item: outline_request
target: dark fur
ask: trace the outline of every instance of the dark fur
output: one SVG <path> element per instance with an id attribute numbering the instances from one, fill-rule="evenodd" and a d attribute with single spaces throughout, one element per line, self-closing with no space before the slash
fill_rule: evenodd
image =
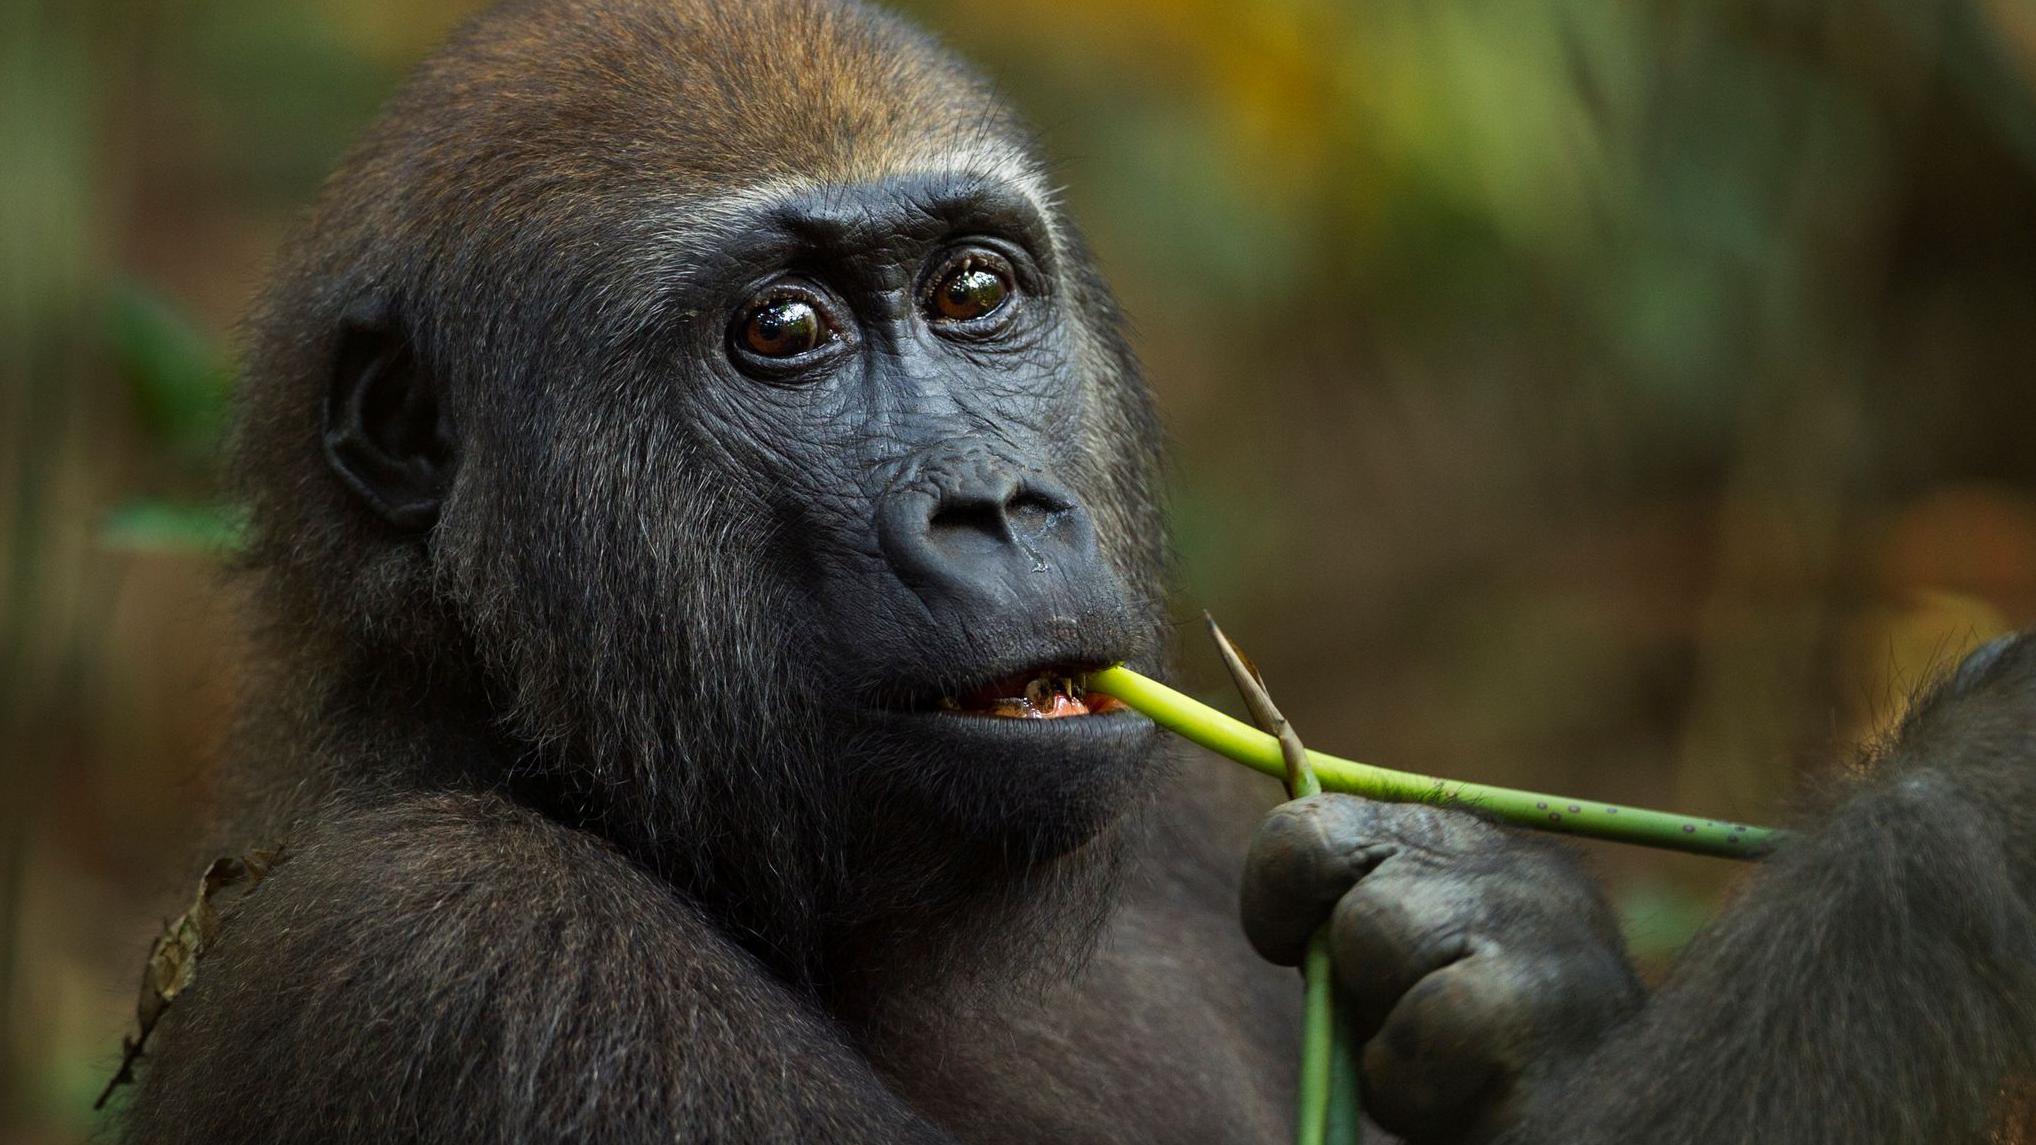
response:
<path id="1" fill-rule="evenodd" d="M 899 466 L 879 433 L 851 443 L 872 456 L 831 477 L 815 444 L 773 439 L 701 397 L 706 359 L 686 330 L 722 328 L 712 291 L 742 236 L 727 193 L 797 186 L 805 211 L 845 216 L 922 185 L 995 188 L 1039 173 L 1026 140 L 977 79 L 895 20 L 834 0 L 526 0 L 479 19 L 423 69 L 331 182 L 256 317 L 235 468 L 256 523 L 249 573 L 264 639 L 233 760 L 221 849 L 281 838 L 290 858 L 237 906 L 155 1038 L 123 1124 L 140 1142 L 657 1141 L 1244 1141 L 1289 1133 L 1296 1002 L 1291 975 L 1255 964 L 1233 918 L 1251 796 L 1223 764 L 1175 784 L 1148 751 L 1075 773 L 1043 761 L 954 759 L 842 723 L 835 694 L 887 686 L 886 669 L 932 673 L 1094 633 L 1156 668 L 1163 555 L 1154 489 L 1158 428 L 1111 303 L 1068 220 L 1051 211 L 1055 327 L 1018 357 L 970 356 L 983 385 L 962 395 L 972 446 L 1029 455 L 1082 493 L 1113 594 L 1102 623 L 1033 633 L 992 612 L 918 642 L 816 598 L 781 497 L 764 462 L 808 449 L 816 501 L 857 506 Z M 1374 1038 L 1375 1111 L 1419 1140 L 1913 1142 L 1969 1139 L 2029 1072 L 2036 954 L 2030 915 L 2036 652 L 2020 645 L 1920 708 L 1879 774 L 1767 867 L 1655 998 L 1641 1005 L 1596 892 L 1554 853 L 1458 815 L 1380 808 L 1290 838 L 1282 869 L 1255 868 L 1253 909 L 1302 935 L 1333 909 L 1361 959 L 1344 982 Z M 392 512 L 321 447 L 333 381 L 369 358 L 415 373 L 457 432 L 442 499 Z M 1006 378 L 1073 384 L 1045 409 Z M 1479 962 L 1455 947 L 1434 937 L 1480 936 Z M 905 407 L 893 429 L 944 415 Z"/>
<path id="2" fill-rule="evenodd" d="M 236 471 L 255 512 L 262 606 L 274 656 L 253 710 L 248 773 L 272 802 L 241 834 L 284 834 L 325 791 L 362 782 L 496 782 L 504 770 L 566 785 L 543 793 L 654 869 L 701 886 L 804 973 L 824 936 L 801 932 L 816 919 L 870 909 L 838 898 L 871 892 L 867 862 L 839 839 L 842 771 L 814 764 L 831 753 L 820 705 L 794 667 L 810 635 L 784 622 L 805 606 L 770 568 L 768 507 L 713 459 L 718 442 L 666 416 L 668 305 L 692 260 L 711 259 L 721 237 L 693 214 L 718 192 L 787 179 L 867 178 L 913 167 L 916 156 L 991 138 L 1029 167 L 1023 142 L 977 81 L 908 28 L 835 4 L 512 3 L 471 27 L 424 69 L 333 179 L 309 230 L 288 252 L 277 289 L 257 321 Z M 387 301 L 473 441 L 429 547 L 395 538 L 328 473 L 315 445 L 323 378 L 351 309 L 364 297 Z M 1084 478 L 1120 516 L 1112 555 L 1132 585 L 1159 584 L 1152 411 L 1101 286 L 1074 276 L 1100 357 Z M 276 696 L 297 708 L 278 731 Z M 923 908 L 920 887 L 894 892 Z"/>
<path id="3" fill-rule="evenodd" d="M 1890 744 L 1868 762 L 1865 781 L 1831 793 L 1836 803 L 1802 838 L 1767 861 L 1727 912 L 1695 942 L 1636 1022 L 1611 1037 L 1509 1142 L 1867 1142 L 1897 1145 L 2027 1140 L 2002 1125 L 2028 1130 L 2028 1086 L 2036 1074 L 2036 659 L 2036 637 L 1984 650 L 1913 709 Z"/>
<path id="4" fill-rule="evenodd" d="M 1124 879 L 1151 770 L 1040 794 L 1034 833 L 1093 839 L 1035 861 L 931 819 L 893 781 L 907 772 L 961 816 L 995 820 L 1015 795 L 997 768 L 910 757 L 839 731 L 824 690 L 868 681 L 815 679 L 809 664 L 865 634 L 826 632 L 783 565 L 774 508 L 731 436 L 687 417 L 696 295 L 730 238 L 716 196 L 790 181 L 827 190 L 928 173 L 962 186 L 1040 170 L 1027 141 L 979 81 L 912 29 L 850 3 L 553 0 L 509 3 L 471 25 L 420 71 L 329 183 L 254 320 L 234 469 L 256 523 L 249 569 L 263 642 L 233 760 L 221 845 L 281 838 L 291 857 L 241 910 L 159 1032 L 124 1121 L 133 1141 L 900 1140 L 941 1137 L 924 1110 L 989 1137 L 1111 1136 L 1117 1118 L 1264 1127 L 1280 1120 L 1289 996 L 1277 975 L 1173 1016 L 1126 1015 L 1208 1059 L 1189 1075 L 1151 1079 L 1108 1038 L 1073 1075 L 1061 1049 L 1089 1038 L 1088 1017 L 1166 983 L 1144 963 L 1232 969 L 1248 955 L 1227 925 L 1230 863 L 1182 853 L 1136 880 L 1160 925 L 1209 937 L 1094 952 Z M 1082 381 L 1077 408 L 1056 408 L 1059 475 L 1084 494 L 1124 599 L 1127 651 L 1156 667 L 1163 551 L 1154 487 L 1159 429 L 1113 307 L 1067 219 L 1055 218 L 1055 292 L 1069 328 L 1048 366 Z M 390 527 L 319 449 L 330 378 L 356 356 L 389 351 L 427 378 L 458 430 L 457 471 L 428 534 Z M 1047 1093 L 1049 1064 L 1065 1092 L 1029 1114 L 977 1095 Z M 1162 813 L 1188 839 L 1210 836 L 1222 823 L 1178 804 Z M 993 615 L 969 627 L 977 640 L 1000 639 Z M 1066 995 L 1078 964 L 1097 994 Z"/>

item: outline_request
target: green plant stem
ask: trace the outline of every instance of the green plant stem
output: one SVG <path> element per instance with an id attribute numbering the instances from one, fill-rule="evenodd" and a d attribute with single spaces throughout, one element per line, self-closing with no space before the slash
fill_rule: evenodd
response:
<path id="1" fill-rule="evenodd" d="M 1439 778 L 1379 767 L 1309 750 L 1306 757 L 1323 789 L 1384 801 L 1462 805 L 1514 824 L 1541 830 L 1734 859 L 1753 859 L 1766 855 L 1786 834 L 1765 828 L 1554 795 Z M 1119 665 L 1091 675 L 1088 687 L 1114 697 L 1181 736 L 1251 768 L 1284 780 L 1288 770 L 1276 739 L 1175 690 Z"/>
<path id="2" fill-rule="evenodd" d="M 1360 1145 L 1364 1136 L 1359 1085 L 1360 1047 L 1349 1020 L 1336 1022 L 1334 1034 L 1326 1134 L 1328 1145 Z"/>
<path id="3" fill-rule="evenodd" d="M 1334 1082 L 1334 1063 L 1337 1028 L 1334 977 L 1327 926 L 1318 930 L 1309 942 L 1303 965 L 1304 993 L 1303 1033 L 1296 1136 L 1297 1145 L 1328 1145 Z"/>
<path id="4" fill-rule="evenodd" d="M 1347 1021 L 1338 1021 L 1339 1006 L 1328 926 L 1324 925 L 1312 936 L 1302 967 L 1304 986 L 1304 1024 L 1296 1125 L 1297 1145 L 1356 1145 L 1361 1136 L 1360 1094 L 1356 1085 L 1353 1038 Z M 1290 799 L 1318 794 L 1323 790 L 1302 741 L 1273 701 L 1257 671 L 1221 630 L 1212 617 L 1204 617 L 1221 657 L 1256 724 L 1275 741 L 1282 761 L 1284 779 Z"/>

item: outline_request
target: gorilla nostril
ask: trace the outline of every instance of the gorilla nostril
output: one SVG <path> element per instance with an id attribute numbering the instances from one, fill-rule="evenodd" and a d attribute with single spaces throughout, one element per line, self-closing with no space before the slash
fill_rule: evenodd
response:
<path id="1" fill-rule="evenodd" d="M 1035 535 L 1045 531 L 1055 514 L 1065 510 L 1068 506 L 1040 493 L 1028 490 L 1018 493 L 1005 508 L 1005 514 L 1014 530 L 1021 535 Z"/>
<path id="2" fill-rule="evenodd" d="M 930 532 L 937 535 L 947 531 L 970 531 L 1001 539 L 1005 538 L 1010 527 L 1005 510 L 992 500 L 947 501 L 938 507 L 928 522 Z"/>
<path id="3" fill-rule="evenodd" d="M 1001 497 L 993 493 L 967 494 L 943 498 L 928 521 L 929 532 L 936 535 L 958 531 L 974 532 L 1002 540 L 1040 535 L 1049 528 L 1055 516 L 1073 507 L 1068 500 L 1051 492 L 1022 486 Z"/>
<path id="4" fill-rule="evenodd" d="M 1074 584 L 1105 583 L 1092 524 L 1072 493 L 1044 477 L 1000 464 L 969 463 L 967 459 L 942 466 L 929 465 L 881 504 L 877 524 L 877 541 L 894 569 L 918 593 L 968 599 L 973 607 L 988 601 L 1002 608 L 1039 592 L 1070 592 Z M 1061 577 L 1050 585 L 1029 575 L 1059 570 Z"/>

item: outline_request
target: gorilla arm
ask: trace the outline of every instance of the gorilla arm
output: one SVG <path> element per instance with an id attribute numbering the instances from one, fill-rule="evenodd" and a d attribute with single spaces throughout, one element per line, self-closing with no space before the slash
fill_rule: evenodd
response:
<path id="1" fill-rule="evenodd" d="M 1509 1142 L 1871 1142 L 1928 1145 L 1987 1140 L 2036 1077 L 2036 661 L 2036 641 L 2023 637 L 1986 646 L 1916 708 L 1872 772 L 1822 823 L 1770 859 L 1726 914 L 1696 941 L 1635 1024 L 1608 1040 Z"/>
<path id="2" fill-rule="evenodd" d="M 1918 1145 L 1986 1141 L 2036 1074 L 2036 639 L 2023 638 L 1986 647 L 1917 707 L 1870 774 L 1761 867 L 1728 911 L 1692 944 L 1664 986 L 1643 1002 L 1625 974 L 1603 909 L 1543 845 L 1456 813 L 1326 796 L 1285 805 L 1260 828 L 1245 882 L 1245 922 L 1256 946 L 1277 961 L 1294 961 L 1314 925 L 1329 921 L 1341 979 L 1365 1036 L 1367 1112 L 1412 1141 L 1542 1145 L 1623 1142 Z"/>
<path id="3" fill-rule="evenodd" d="M 270 880 L 239 904 L 193 985 L 166 1018 L 127 1117 L 129 1140 L 156 1142 L 641 1141 L 933 1142 L 947 1139 L 887 1090 L 823 1017 L 777 983 L 673 894 L 594 839 L 484 795 L 436 795 L 332 815 L 295 845 Z"/>

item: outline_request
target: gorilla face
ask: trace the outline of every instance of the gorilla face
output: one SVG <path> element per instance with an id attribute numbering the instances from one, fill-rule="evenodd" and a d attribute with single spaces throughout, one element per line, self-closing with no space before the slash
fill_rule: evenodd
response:
<path id="1" fill-rule="evenodd" d="M 743 210 L 716 253 L 714 280 L 702 284 L 687 357 L 701 364 L 683 414 L 712 453 L 719 478 L 757 508 L 769 540 L 760 559 L 783 583 L 796 639 L 797 686 L 865 766 L 887 777 L 886 793 L 905 793 L 973 836 L 1022 837 L 1030 849 L 1058 850 L 1092 833 L 1151 750 L 1153 726 L 1115 702 L 1083 691 L 1085 672 L 1122 659 L 1152 664 L 1159 645 L 1149 600 L 1134 597 L 1098 531 L 1124 522 L 1091 506 L 1112 492 L 1105 462 L 1090 455 L 1099 390 L 1124 381 L 1085 372 L 1080 294 L 1066 273 L 1046 206 L 1018 184 L 942 172 L 799 190 Z"/>
<path id="2" fill-rule="evenodd" d="M 749 832 L 735 852 L 793 832 L 836 839 L 901 828 L 1029 862 L 1090 840 L 1128 801 L 1157 747 L 1151 724 L 1080 687 L 1086 670 L 1117 661 L 1159 668 L 1164 543 L 1154 491 L 1158 426 L 1111 301 L 1017 130 L 974 76 L 888 18 L 789 1 L 703 13 L 646 3 L 612 26 L 566 17 L 508 34 L 477 25 L 469 52 L 422 75 L 334 180 L 257 337 L 247 421 L 259 441 L 290 441 L 264 424 L 311 415 L 293 379 L 317 378 L 322 472 L 297 473 L 298 460 L 244 453 L 264 556 L 302 621 L 377 659 L 377 674 L 420 662 L 426 679 L 478 664 L 480 702 L 553 807 L 657 858 Z"/>

